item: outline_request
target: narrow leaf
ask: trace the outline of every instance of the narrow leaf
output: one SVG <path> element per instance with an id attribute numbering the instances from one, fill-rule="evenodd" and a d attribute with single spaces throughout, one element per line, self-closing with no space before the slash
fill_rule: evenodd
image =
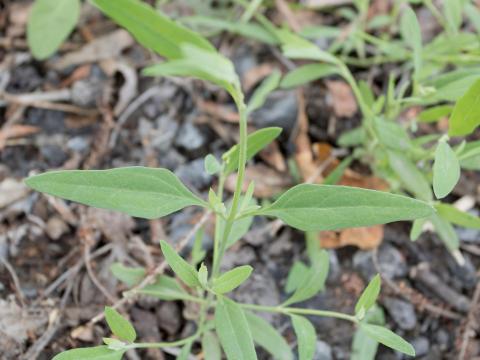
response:
<path id="1" fill-rule="evenodd" d="M 197 271 L 176 252 L 165 240 L 160 241 L 162 252 L 164 255 L 165 259 L 177 276 L 187 285 L 192 287 L 199 286 L 200 284 L 197 277 Z"/>
<path id="2" fill-rule="evenodd" d="M 149 295 L 160 299 L 169 301 L 176 300 L 188 300 L 192 298 L 180 285 L 174 278 L 164 275 L 159 275 L 155 283 L 147 286 L 142 289 L 138 290 L 138 293 L 143 294 Z"/>
<path id="3" fill-rule="evenodd" d="M 220 345 L 218 340 L 216 336 L 210 331 L 206 331 L 203 335 L 201 343 L 202 343 L 202 348 L 204 355 L 204 359 L 207 360 L 221 360 L 221 354 L 222 356 Z"/>
<path id="4" fill-rule="evenodd" d="M 415 72 L 419 71 L 421 67 L 422 58 L 421 57 L 422 46 L 421 29 L 415 13 L 411 8 L 407 6 L 404 10 L 404 12 L 401 18 L 400 28 L 403 40 L 412 48 L 413 52 L 413 57 Z"/>
<path id="5" fill-rule="evenodd" d="M 313 81 L 332 75 L 337 74 L 338 70 L 337 66 L 329 64 L 321 64 L 315 63 L 301 66 L 289 72 L 282 80 L 280 86 L 283 88 L 291 88 L 306 84 Z"/>
<path id="6" fill-rule="evenodd" d="M 341 186 L 301 184 L 289 189 L 275 202 L 271 206 L 259 211 L 259 215 L 275 216 L 281 219 L 290 226 L 306 231 L 334 230 L 349 227 L 359 227 L 405 220 L 411 220 L 428 216 L 433 212 L 433 208 L 424 202 L 398 195 L 377 191 Z"/>
<path id="7" fill-rule="evenodd" d="M 459 249 L 460 242 L 457 234 L 450 222 L 441 217 L 436 214 L 434 214 L 429 218 L 433 225 L 436 231 L 442 241 L 451 252 L 455 251 Z"/>
<path id="8" fill-rule="evenodd" d="M 410 237 L 411 241 L 415 241 L 418 240 L 419 237 L 423 231 L 423 227 L 425 224 L 427 219 L 425 218 L 423 219 L 417 219 L 413 222 L 410 233 Z"/>
<path id="9" fill-rule="evenodd" d="M 221 294 L 229 292 L 241 285 L 245 281 L 247 280 L 253 270 L 252 266 L 244 265 L 233 269 L 223 274 L 218 278 L 214 280 L 213 284 L 212 289 L 215 293 Z"/>
<path id="10" fill-rule="evenodd" d="M 396 334 L 390 330 L 382 326 L 364 323 L 360 323 L 360 328 L 364 330 L 367 335 L 368 335 L 380 343 L 388 347 L 411 356 L 415 356 L 415 351 L 412 345 Z"/>
<path id="11" fill-rule="evenodd" d="M 418 115 L 418 120 L 421 122 L 434 122 L 439 120 L 444 117 L 449 116 L 453 109 L 454 108 L 450 105 L 440 105 L 428 109 L 423 111 L 419 114 Z"/>
<path id="12" fill-rule="evenodd" d="M 257 358 L 250 329 L 242 308 L 234 302 L 228 299 L 222 297 L 220 298 L 215 311 L 215 327 L 220 340 L 220 342 L 228 360 L 256 360 Z"/>
<path id="13" fill-rule="evenodd" d="M 82 170 L 54 171 L 30 177 L 26 180 L 26 184 L 35 190 L 91 206 L 101 208 L 123 212 L 133 216 L 151 219 L 162 217 L 190 205 L 207 206 L 203 201 L 187 189 L 173 173 L 168 170 L 142 167 L 126 167 L 107 170 Z"/>
<path id="14" fill-rule="evenodd" d="M 316 333 L 314 328 L 310 321 L 304 317 L 296 315 L 291 315 L 291 318 L 295 333 L 296 333 L 298 345 L 298 356 L 299 360 L 312 360 L 315 354 L 316 346 Z"/>
<path id="15" fill-rule="evenodd" d="M 398 124 L 392 121 L 388 121 L 378 118 L 374 118 L 374 127 L 377 134 L 380 142 L 385 146 L 389 148 L 401 151 L 409 150 L 412 146 L 410 139 L 408 135 L 404 129 Z"/>
<path id="16" fill-rule="evenodd" d="M 271 92 L 277 88 L 280 82 L 281 74 L 279 70 L 274 70 L 260 85 L 255 91 L 252 96 L 248 103 L 247 112 L 250 113 L 261 107 L 265 102 L 268 96 Z"/>
<path id="17" fill-rule="evenodd" d="M 119 350 L 117 351 L 111 350 L 106 346 L 96 346 L 98 347 L 85 348 L 81 348 L 69 350 L 61 353 L 55 356 L 52 360 L 120 360 L 125 352 L 125 350 Z"/>
<path id="18" fill-rule="evenodd" d="M 221 166 L 217 159 L 211 154 L 208 154 L 205 158 L 204 162 L 204 166 L 207 173 L 211 175 L 218 174 L 221 170 Z"/>
<path id="19" fill-rule="evenodd" d="M 34 57 L 40 60 L 46 59 L 55 53 L 55 52 L 66 39 L 75 27 L 77 23 L 80 13 L 80 0 L 36 0 L 31 10 L 28 21 L 27 28 L 27 40 L 31 51 Z"/>
<path id="20" fill-rule="evenodd" d="M 457 101 L 449 121 L 449 136 L 463 136 L 472 133 L 476 127 L 480 125 L 480 79 L 475 81 L 465 94 Z"/>
<path id="21" fill-rule="evenodd" d="M 118 311 L 111 307 L 106 306 L 104 312 L 105 318 L 107 322 L 112 333 L 120 339 L 126 341 L 130 342 L 134 342 L 136 338 L 136 332 L 132 324 L 128 320 L 118 313 Z"/>
<path id="22" fill-rule="evenodd" d="M 129 287 L 132 287 L 137 284 L 145 277 L 146 273 L 145 269 L 140 267 L 127 267 L 120 263 L 113 263 L 110 268 L 110 270 L 115 277 L 124 283 Z"/>
<path id="23" fill-rule="evenodd" d="M 451 192 L 460 178 L 460 165 L 455 153 L 446 141 L 440 141 L 437 146 L 435 154 L 435 158 L 433 168 L 433 187 L 435 195 L 439 199 L 443 198 Z"/>
<path id="24" fill-rule="evenodd" d="M 476 229 L 480 229 L 480 218 L 469 213 L 460 210 L 453 206 L 449 204 L 443 203 L 437 203 L 435 207 L 439 216 L 454 224 L 465 227 L 470 228 Z"/>
<path id="25" fill-rule="evenodd" d="M 366 288 L 365 288 L 357 302 L 355 308 L 355 313 L 358 314 L 363 311 L 365 313 L 374 305 L 377 299 L 380 292 L 381 284 L 381 279 L 378 273 L 370 282 Z"/>
<path id="26" fill-rule="evenodd" d="M 285 293 L 291 293 L 297 289 L 301 282 L 305 279 L 308 274 L 309 269 L 304 263 L 300 261 L 296 261 L 291 268 L 288 275 L 285 287 Z"/>
<path id="27" fill-rule="evenodd" d="M 245 312 L 246 317 L 255 343 L 259 345 L 271 354 L 274 359 L 283 360 L 293 360 L 293 355 L 290 347 L 282 335 L 280 335 L 277 330 L 273 327 L 264 319 L 250 312 Z"/>
<path id="28" fill-rule="evenodd" d="M 276 138 L 280 135 L 282 129 L 277 127 L 268 127 L 256 131 L 248 135 L 247 140 L 247 160 L 250 160 L 256 154 L 265 147 L 269 144 Z M 227 152 L 222 156 L 223 159 L 226 163 L 226 173 L 230 173 L 234 171 L 238 168 L 239 154 L 239 149 L 238 145 L 235 145 Z"/>

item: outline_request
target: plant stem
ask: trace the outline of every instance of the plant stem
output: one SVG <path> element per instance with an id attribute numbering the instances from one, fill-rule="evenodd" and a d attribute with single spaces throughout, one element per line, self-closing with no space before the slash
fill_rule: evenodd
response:
<path id="1" fill-rule="evenodd" d="M 126 346 L 127 349 L 144 348 L 161 348 L 176 347 L 184 345 L 192 341 L 193 341 L 199 337 L 200 333 L 197 331 L 195 334 L 183 339 L 177 341 L 171 342 L 146 343 L 136 343 Z"/>
<path id="2" fill-rule="evenodd" d="M 236 219 L 237 212 L 243 185 L 245 171 L 247 147 L 247 113 L 245 104 L 243 103 L 238 104 L 238 108 L 240 117 L 239 125 L 240 129 L 239 154 L 239 159 L 237 179 L 231 207 L 225 226 L 223 235 L 219 246 L 218 253 L 216 257 L 216 261 L 213 267 L 212 276 L 215 279 L 218 275 L 221 261 L 225 252 L 229 234 Z"/>

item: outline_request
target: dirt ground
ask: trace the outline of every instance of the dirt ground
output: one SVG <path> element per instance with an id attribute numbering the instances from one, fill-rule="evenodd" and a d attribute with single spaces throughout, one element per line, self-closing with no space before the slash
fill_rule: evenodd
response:
<path id="1" fill-rule="evenodd" d="M 148 221 L 67 202 L 31 191 L 21 182 L 26 176 L 53 169 L 101 169 L 131 165 L 165 167 L 175 172 L 186 184 L 204 197 L 216 180 L 203 171 L 203 157 L 209 153 L 220 155 L 236 142 L 238 117 L 226 93 L 199 81 L 188 79 L 154 79 L 141 76 L 140 69 L 155 60 L 156 56 L 137 45 L 129 35 L 88 7 L 76 31 L 53 58 L 40 62 L 32 59 L 25 42 L 25 14 L 30 2 L 5 0 L 0 8 L 0 359 L 49 359 L 55 354 L 68 348 L 99 344 L 108 331 L 103 321 L 90 322 L 107 305 L 117 302 L 126 288 L 111 275 L 109 268 L 114 261 L 153 269 L 161 261 L 160 238 L 177 245 L 201 217 L 201 213 L 189 210 L 158 220 Z M 415 244 L 409 240 L 410 223 L 395 223 L 362 235 L 330 233 L 323 234 L 323 242 L 346 241 L 346 246 L 335 245 L 329 250 L 331 267 L 326 290 L 301 306 L 351 312 L 367 280 L 379 270 L 385 279 L 379 303 L 384 310 L 388 326 L 413 344 L 419 359 L 455 359 L 464 345 L 470 360 L 480 356 L 479 322 L 479 299 L 480 231 L 458 229 L 465 265 L 459 265 L 434 234 L 425 233 Z M 306 85 L 300 90 L 278 90 L 270 95 L 265 106 L 254 113 L 250 122 L 250 131 L 267 126 L 280 126 L 284 130 L 279 140 L 251 161 L 248 176 L 257 182 L 257 197 L 267 199 L 298 181 L 289 170 L 288 161 L 298 154 L 300 133 L 317 158 L 325 161 L 325 152 L 340 159 L 348 155 L 349 149 L 339 149 L 337 142 L 339 134 L 359 124 L 359 114 L 349 88 L 338 78 L 332 77 Z M 224 268 L 251 263 L 256 269 L 251 279 L 235 292 L 235 299 L 273 306 L 285 299 L 284 285 L 289 270 L 294 260 L 306 258 L 303 234 L 263 219 L 256 219 L 251 229 L 225 259 Z M 168 341 L 190 335 L 194 329 L 192 315 L 196 310 L 180 303 L 141 298 L 125 305 L 142 341 Z M 234 61 L 248 95 L 273 68 L 287 69 L 284 60 L 268 46 L 227 34 L 214 37 L 214 43 Z M 318 359 L 349 359 L 354 327 L 339 320 L 312 318 L 318 333 Z M 467 195 L 478 200 L 479 173 L 470 172 L 464 175 L 451 197 L 452 202 Z M 363 164 L 353 164 L 348 182 L 375 188 L 379 186 Z M 385 81 L 390 65 L 356 71 L 355 76 L 374 79 L 379 85 Z M 128 359 L 169 359 L 178 351 L 173 349 L 167 354 L 156 349 L 128 354 Z M 290 341 L 294 341 L 293 331 L 285 318 L 271 315 L 270 319 Z M 402 359 L 400 355 L 380 346 L 377 359 Z M 204 243 L 212 247 L 212 219 L 208 219 Z M 99 42 L 105 51 L 95 53 L 89 45 Z M 306 118 L 307 132 L 300 124 Z M 187 255 L 191 242 L 183 250 Z"/>

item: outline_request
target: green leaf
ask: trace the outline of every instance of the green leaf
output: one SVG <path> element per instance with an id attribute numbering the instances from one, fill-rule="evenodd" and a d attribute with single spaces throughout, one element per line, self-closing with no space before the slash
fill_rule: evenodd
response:
<path id="1" fill-rule="evenodd" d="M 436 203 L 435 207 L 439 216 L 448 221 L 457 225 L 469 228 L 480 229 L 480 218 L 466 212 L 460 210 L 453 206 L 449 204 L 443 203 Z"/>
<path id="2" fill-rule="evenodd" d="M 255 91 L 250 99 L 248 103 L 247 112 L 250 113 L 263 106 L 269 94 L 278 87 L 281 78 L 281 74 L 279 70 L 274 70 L 259 86 Z"/>
<path id="3" fill-rule="evenodd" d="M 105 318 L 112 333 L 120 339 L 126 341 L 130 342 L 134 342 L 137 336 L 134 328 L 132 324 L 128 320 L 118 313 L 118 311 L 111 307 L 106 306 L 104 312 Z"/>
<path id="4" fill-rule="evenodd" d="M 274 359 L 283 360 L 293 360 L 293 355 L 289 345 L 284 338 L 284 337 L 279 334 L 278 331 L 262 318 L 248 311 L 245 314 L 255 343 L 259 345 L 272 355 Z"/>
<path id="5" fill-rule="evenodd" d="M 165 259 L 177 276 L 187 285 L 191 287 L 200 286 L 197 276 L 197 271 L 187 262 L 165 241 L 161 239 L 160 243 L 162 251 L 164 255 Z"/>
<path id="6" fill-rule="evenodd" d="M 220 345 L 218 340 L 214 333 L 210 331 L 207 331 L 203 334 L 201 344 L 202 342 L 202 348 L 204 355 L 204 359 L 213 360 L 221 360 L 221 356 L 222 356 Z"/>
<path id="7" fill-rule="evenodd" d="M 355 333 L 353 338 L 351 355 L 350 360 L 374 360 L 377 352 L 378 346 L 378 342 L 367 335 L 362 328 L 358 328 Z M 378 305 L 374 305 L 362 321 L 366 323 L 371 323 L 379 325 L 385 325 L 384 311 Z"/>
<path id="8" fill-rule="evenodd" d="M 156 52 L 167 59 L 177 59 L 185 56 L 180 46 L 185 44 L 189 44 L 210 52 L 215 53 L 215 48 L 206 40 L 199 35 L 185 27 L 173 21 L 156 9 L 139 0 L 92 0 L 92 3 L 117 23 L 128 30 L 136 39 L 141 44 L 147 48 Z"/>
<path id="9" fill-rule="evenodd" d="M 137 284 L 145 277 L 146 273 L 145 269 L 140 267 L 127 267 L 122 264 L 117 262 L 111 265 L 110 270 L 115 277 L 124 283 L 129 287 L 132 287 Z"/>
<path id="10" fill-rule="evenodd" d="M 382 326 L 364 323 L 359 323 L 361 329 L 369 336 L 380 343 L 388 347 L 411 356 L 415 356 L 415 351 L 412 345 L 396 334 L 390 330 Z"/>
<path id="11" fill-rule="evenodd" d="M 422 219 L 417 219 L 413 222 L 410 233 L 410 237 L 411 241 L 415 241 L 418 240 L 419 237 L 423 231 L 423 227 L 425 224 L 427 220 L 426 218 Z"/>
<path id="12" fill-rule="evenodd" d="M 331 75 L 338 74 L 338 67 L 334 65 L 328 64 L 321 64 L 315 63 L 301 66 L 289 72 L 282 80 L 280 86 L 283 88 L 291 88 L 299 86 Z"/>
<path id="13" fill-rule="evenodd" d="M 418 73 L 421 67 L 422 63 L 422 46 L 421 29 L 414 11 L 410 7 L 406 6 L 404 10 L 402 17 L 401 16 L 400 30 L 403 39 L 409 46 L 413 51 L 413 59 L 414 63 L 415 73 Z"/>
<path id="14" fill-rule="evenodd" d="M 207 289 L 208 287 L 208 270 L 204 263 L 202 263 L 199 269 L 198 274 L 198 278 L 199 282 L 204 289 Z"/>
<path id="15" fill-rule="evenodd" d="M 213 284 L 212 289 L 215 293 L 221 294 L 229 292 L 241 285 L 243 282 L 247 280 L 253 270 L 252 266 L 244 265 L 233 269 L 221 275 L 221 276 L 214 280 Z"/>
<path id="16" fill-rule="evenodd" d="M 206 251 L 204 250 L 202 246 L 202 242 L 204 237 L 205 229 L 206 228 L 202 227 L 196 232 L 194 242 L 191 253 L 191 260 L 192 264 L 194 267 L 204 259 L 206 255 Z"/>
<path id="17" fill-rule="evenodd" d="M 215 312 L 215 327 L 220 340 L 220 342 L 228 360 L 256 360 L 257 358 L 250 329 L 244 313 L 241 307 L 233 301 L 222 297 L 218 297 L 218 301 Z"/>
<path id="18" fill-rule="evenodd" d="M 292 296 L 283 303 L 283 307 L 288 305 L 306 300 L 316 295 L 319 291 L 323 289 L 329 270 L 329 254 L 324 250 L 319 250 L 316 254 L 311 256 L 312 264 L 305 276 L 299 284 Z"/>
<path id="19" fill-rule="evenodd" d="M 406 197 L 378 191 L 342 186 L 302 184 L 289 189 L 276 201 L 270 206 L 259 211 L 258 215 L 276 216 L 289 225 L 304 231 L 315 231 L 339 229 L 349 227 L 360 227 L 397 221 L 408 220 L 429 216 L 433 211 L 432 207 L 421 201 Z"/>
<path id="20" fill-rule="evenodd" d="M 432 191 L 428 182 L 423 175 L 418 169 L 415 164 L 402 153 L 395 151 L 388 151 L 388 157 L 390 166 L 395 172 L 401 181 L 404 187 L 418 198 L 429 202 L 433 198 Z"/>
<path id="21" fill-rule="evenodd" d="M 190 341 L 183 346 L 180 352 L 176 358 L 176 360 L 188 360 L 191 353 L 191 349 L 193 344 L 193 341 Z"/>
<path id="22" fill-rule="evenodd" d="M 298 345 L 298 360 L 312 360 L 315 354 L 316 346 L 316 333 L 314 328 L 310 321 L 304 317 L 296 315 L 291 315 L 292 322 L 297 339 Z"/>
<path id="23" fill-rule="evenodd" d="M 247 140 L 247 161 L 254 157 L 258 152 L 264 148 L 280 135 L 282 129 L 278 127 L 268 127 L 256 131 L 248 135 Z M 222 157 L 226 164 L 225 172 L 228 174 L 234 171 L 238 168 L 239 154 L 239 149 L 238 145 L 234 145 L 230 150 L 225 153 Z"/>
<path id="24" fill-rule="evenodd" d="M 440 141 L 437 146 L 435 154 L 433 169 L 433 187 L 435 195 L 439 199 L 443 198 L 451 192 L 460 178 L 460 165 L 455 153 L 446 141 Z"/>
<path id="25" fill-rule="evenodd" d="M 389 148 L 401 151 L 406 151 L 411 149 L 412 145 L 409 137 L 406 131 L 401 126 L 396 123 L 392 121 L 387 121 L 383 119 L 379 118 L 374 118 L 374 127 L 376 132 L 378 136 L 379 141 L 385 146 Z"/>
<path id="26" fill-rule="evenodd" d="M 460 242 L 457 234 L 450 222 L 441 217 L 434 213 L 430 218 L 430 219 L 438 235 L 442 241 L 451 252 L 455 251 L 459 249 Z"/>
<path id="27" fill-rule="evenodd" d="M 306 277 L 308 275 L 309 267 L 304 264 L 304 263 L 300 261 L 296 261 L 291 268 L 288 275 L 285 287 L 285 293 L 291 293 L 297 289 L 300 284 Z"/>
<path id="28" fill-rule="evenodd" d="M 435 122 L 439 120 L 444 117 L 449 116 L 453 109 L 453 106 L 449 105 L 438 105 L 440 106 L 435 106 L 425 110 L 421 112 L 418 116 L 418 120 L 421 122 Z"/>
<path id="29" fill-rule="evenodd" d="M 208 154 L 205 158 L 204 162 L 204 166 L 206 171 L 209 175 L 213 175 L 219 173 L 221 170 L 221 165 L 218 161 L 212 154 Z"/>
<path id="30" fill-rule="evenodd" d="M 119 350 L 117 351 L 111 350 L 106 346 L 96 346 L 98 347 L 85 348 L 81 348 L 69 350 L 61 353 L 55 356 L 52 360 L 118 360 L 122 359 L 122 357 L 126 350 Z"/>
<path id="31" fill-rule="evenodd" d="M 363 126 L 359 126 L 359 127 L 353 129 L 342 133 L 338 139 L 338 144 L 343 147 L 350 147 L 357 146 L 363 144 L 366 138 L 366 132 Z"/>
<path id="32" fill-rule="evenodd" d="M 370 282 L 367 286 L 362 293 L 355 306 L 355 314 L 358 315 L 361 311 L 364 314 L 374 305 L 377 299 L 380 292 L 381 286 L 381 278 L 378 273 Z"/>
<path id="33" fill-rule="evenodd" d="M 190 205 L 207 206 L 207 204 L 187 189 L 170 170 L 142 167 L 125 167 L 107 170 L 82 170 L 54 171 L 30 177 L 26 181 L 27 185 L 38 191 L 91 206 L 101 208 L 123 212 L 133 216 L 150 219 L 162 217 Z"/>
<path id="34" fill-rule="evenodd" d="M 346 157 L 348 158 L 343 159 L 329 175 L 324 179 L 322 184 L 325 185 L 334 185 L 338 183 L 341 179 L 345 171 L 352 162 L 353 161 L 353 157 L 351 156 Z"/>
<path id="35" fill-rule="evenodd" d="M 480 125 L 480 79 L 475 82 L 461 98 L 456 103 L 449 121 L 449 136 L 463 136 L 472 133 L 476 127 Z"/>
<path id="36" fill-rule="evenodd" d="M 186 292 L 174 278 L 164 275 L 160 275 L 154 284 L 146 286 L 142 289 L 136 291 L 139 293 L 149 295 L 160 299 L 168 301 L 179 300 L 190 300 L 191 296 Z"/>
<path id="37" fill-rule="evenodd" d="M 448 27 L 454 34 L 458 31 L 462 23 L 462 12 L 465 1 L 461 0 L 444 0 L 443 2 L 445 19 L 447 20 Z"/>
<path id="38" fill-rule="evenodd" d="M 80 12 L 80 0 L 36 0 L 32 8 L 28 19 L 27 30 L 27 38 L 28 44 L 33 55 L 37 59 L 42 60 L 47 58 L 54 54 L 55 52 L 66 39 L 75 27 L 79 18 Z"/>
<path id="39" fill-rule="evenodd" d="M 474 142 L 469 142 L 465 144 L 462 151 L 458 155 L 459 160 L 462 168 L 470 170 L 480 170 L 480 141 L 472 141 Z"/>

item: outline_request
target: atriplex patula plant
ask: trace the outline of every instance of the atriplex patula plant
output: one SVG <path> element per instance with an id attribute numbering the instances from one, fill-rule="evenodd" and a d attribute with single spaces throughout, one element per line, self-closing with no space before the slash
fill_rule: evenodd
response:
<path id="1" fill-rule="evenodd" d="M 432 216 L 433 208 L 425 202 L 398 195 L 349 187 L 305 184 L 296 186 L 288 190 L 269 206 L 257 206 L 252 196 L 255 184 L 249 184 L 247 192 L 242 193 L 246 162 L 278 135 L 278 128 L 267 128 L 247 135 L 247 123 L 250 111 L 261 103 L 262 93 L 268 85 L 263 86 L 249 104 L 245 104 L 239 80 L 230 61 L 224 57 L 207 41 L 197 34 L 177 24 L 139 0 L 93 0 L 92 3 L 119 24 L 131 32 L 141 44 L 163 56 L 167 61 L 146 69 L 144 73 L 148 75 L 177 76 L 191 76 L 214 83 L 227 91 L 237 106 L 240 117 L 240 142 L 223 155 L 221 160 L 209 155 L 205 160 L 206 171 L 218 175 L 217 191 L 211 190 L 207 201 L 196 196 L 172 173 L 165 169 L 138 167 L 85 171 L 55 171 L 31 177 L 25 181 L 29 186 L 39 191 L 92 206 L 119 211 L 138 217 L 149 219 L 159 218 L 188 206 L 202 207 L 215 214 L 216 220 L 212 265 L 208 268 L 205 263 L 197 266 L 206 257 L 200 242 L 196 240 L 190 264 L 183 258 L 164 240 L 160 244 L 165 259 L 181 282 L 164 275 L 159 276 L 155 283 L 138 291 L 165 300 L 180 300 L 199 304 L 196 332 L 189 337 L 168 343 L 137 343 L 134 327 L 113 308 L 105 307 L 105 317 L 114 337 L 103 339 L 105 346 L 69 350 L 60 354 L 53 359 L 120 359 L 128 349 L 183 347 L 180 358 L 185 360 L 195 343 L 201 343 L 206 360 L 221 359 L 221 347 L 228 359 L 257 359 L 254 341 L 278 359 L 294 359 L 287 341 L 254 312 L 274 312 L 290 317 L 298 340 L 298 356 L 301 360 L 314 358 L 316 336 L 314 328 L 305 315 L 332 317 L 352 322 L 373 339 L 400 352 L 413 356 L 415 351 L 410 344 L 386 328 L 364 321 L 375 302 L 380 290 L 380 278 L 377 274 L 357 301 L 354 314 L 345 314 L 332 311 L 299 308 L 290 306 L 315 296 L 323 288 L 328 270 L 328 254 L 324 251 L 315 247 L 310 253 L 311 264 L 304 272 L 302 280 L 295 284 L 292 295 L 276 307 L 234 302 L 225 295 L 246 281 L 253 270 L 248 264 L 223 273 L 219 270 L 223 256 L 255 216 L 277 217 L 292 227 L 305 231 L 316 231 L 370 225 L 402 220 L 411 220 Z M 143 269 L 130 269 L 118 264 L 112 271 L 129 286 L 134 284 L 145 275 Z M 224 184 L 226 176 L 238 170 L 235 190 L 231 202 L 224 202 Z"/>
<path id="2" fill-rule="evenodd" d="M 423 43 L 421 30 L 414 11 L 408 5 L 408 1 L 397 1 L 388 15 L 372 19 L 369 24 L 359 20 L 368 8 L 368 0 L 354 1 L 358 12 L 357 16 L 350 16 L 350 30 L 345 41 L 333 41 L 328 50 L 322 50 L 309 39 L 336 37 L 340 30 L 322 27 L 306 27 L 297 34 L 286 28 L 277 28 L 257 10 L 254 16 L 265 32 L 256 31 L 256 39 L 281 46 L 284 57 L 292 59 L 310 60 L 314 62 L 299 66 L 283 77 L 279 87 L 292 88 L 328 76 L 340 76 L 350 85 L 357 100 L 362 116 L 362 125 L 342 135 L 337 143 L 344 147 L 355 147 L 352 156 L 348 157 L 339 165 L 338 169 L 346 168 L 355 158 L 369 165 L 375 173 L 390 183 L 392 191 L 399 193 L 410 193 L 418 199 L 432 203 L 437 211 L 428 218 L 415 221 L 411 233 L 412 240 L 416 240 L 429 222 L 458 261 L 462 263 L 463 259 L 459 251 L 459 240 L 452 224 L 473 228 L 480 228 L 479 218 L 442 201 L 453 189 L 459 180 L 461 168 L 468 170 L 480 170 L 480 141 L 462 142 L 456 146 L 449 145 L 450 137 L 466 136 L 472 133 L 480 123 L 478 104 L 478 94 L 480 90 L 480 73 L 478 51 L 479 42 L 477 34 L 461 29 L 462 15 L 466 14 L 476 31 L 480 31 L 480 11 L 467 1 L 445 0 L 443 15 L 431 1 L 423 1 L 445 29 L 428 44 Z M 389 76 L 385 94 L 376 95 L 365 81 L 357 81 L 347 65 L 366 67 L 384 63 L 397 63 L 408 71 L 411 77 L 393 71 Z M 419 124 L 435 122 L 450 115 L 448 134 L 432 134 L 417 137 Z M 420 106 L 426 108 L 404 126 L 396 121 L 402 113 Z M 251 35 L 253 29 L 247 31 L 249 24 L 230 26 L 223 23 L 223 29 Z M 189 23 L 209 26 L 204 18 L 193 17 L 187 19 Z M 391 27 L 390 31 L 378 31 L 378 37 L 369 33 L 386 26 Z M 242 0 L 235 0 L 240 4 L 248 11 L 250 4 Z M 348 56 L 354 49 L 360 58 Z M 369 47 L 366 53 L 365 42 Z"/>

